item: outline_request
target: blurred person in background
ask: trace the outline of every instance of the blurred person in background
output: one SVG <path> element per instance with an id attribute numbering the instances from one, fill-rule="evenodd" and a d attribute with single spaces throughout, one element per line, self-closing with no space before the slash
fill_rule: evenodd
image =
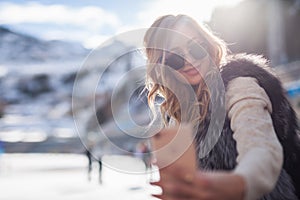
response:
<path id="1" fill-rule="evenodd" d="M 143 142 L 139 142 L 136 146 L 136 149 L 134 153 L 135 156 L 143 161 L 145 165 L 145 170 L 151 169 L 151 152 L 146 142 L 145 141 L 141 141 Z"/>

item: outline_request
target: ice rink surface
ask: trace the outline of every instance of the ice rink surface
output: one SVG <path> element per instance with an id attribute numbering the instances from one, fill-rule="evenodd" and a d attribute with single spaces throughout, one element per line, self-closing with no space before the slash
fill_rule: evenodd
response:
<path id="1" fill-rule="evenodd" d="M 155 198 L 151 197 L 151 193 L 155 192 L 159 192 L 159 188 L 154 188 L 147 183 L 151 177 L 157 178 L 157 174 L 141 173 L 144 168 L 143 162 L 138 159 L 127 156 L 107 156 L 103 158 L 102 184 L 99 184 L 98 164 L 94 162 L 90 181 L 88 180 L 87 167 L 88 162 L 86 157 L 82 155 L 62 154 L 2 154 L 0 157 L 0 180 L 1 200 L 86 200 L 84 199 L 93 200 L 155 200 Z M 135 171 L 139 172 L 136 174 L 132 173 Z"/>

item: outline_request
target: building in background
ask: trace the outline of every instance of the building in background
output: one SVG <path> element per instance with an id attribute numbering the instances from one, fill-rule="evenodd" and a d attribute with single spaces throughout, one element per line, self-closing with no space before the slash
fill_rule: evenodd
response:
<path id="1" fill-rule="evenodd" d="M 232 7 L 218 7 L 213 13 L 211 19 L 208 23 L 211 29 L 228 43 L 230 50 L 234 53 L 240 53 L 244 52 L 256 54 L 261 54 L 265 57 L 270 60 L 271 64 L 278 73 L 282 80 L 290 98 L 295 108 L 298 112 L 298 117 L 300 114 L 300 68 L 300 28 L 299 24 L 300 18 L 300 0 L 244 0 Z"/>
<path id="2" fill-rule="evenodd" d="M 209 26 L 228 43 L 231 51 L 235 53 L 244 52 L 262 54 L 271 60 L 273 66 L 289 63 L 290 62 L 300 60 L 300 27 L 298 26 L 300 18 L 300 0 L 245 0 L 233 7 L 219 7 L 213 12 Z"/>

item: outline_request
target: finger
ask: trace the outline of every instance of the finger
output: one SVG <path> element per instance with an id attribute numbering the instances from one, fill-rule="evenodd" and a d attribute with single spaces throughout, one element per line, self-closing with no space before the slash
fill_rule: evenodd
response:
<path id="1" fill-rule="evenodd" d="M 160 180 L 165 181 L 171 181 L 169 180 L 176 181 L 180 181 L 184 182 L 188 184 L 194 184 L 194 183 L 200 187 L 207 189 L 212 186 L 212 182 L 211 178 L 207 172 L 204 172 L 198 171 L 194 174 L 190 173 L 185 170 L 180 168 L 181 167 L 169 167 L 160 171 Z"/>
<path id="2" fill-rule="evenodd" d="M 174 174 L 170 173 L 162 172 L 160 174 L 160 181 L 176 181 L 180 180 L 180 177 L 178 177 Z"/>
<path id="3" fill-rule="evenodd" d="M 150 185 L 157 186 L 161 187 L 162 185 L 162 181 L 158 181 L 156 182 L 150 182 Z"/>
<path id="4" fill-rule="evenodd" d="M 181 192 L 181 190 L 183 191 L 185 190 L 181 188 L 183 187 L 187 187 L 188 186 L 181 185 L 173 181 L 169 181 L 165 180 L 164 181 L 160 181 L 151 183 L 151 185 L 161 187 L 162 191 L 163 192 L 159 195 L 163 195 L 166 199 L 166 197 L 189 197 L 189 194 L 185 194 L 184 192 Z"/>
<path id="5" fill-rule="evenodd" d="M 169 173 L 176 174 L 180 176 L 181 175 L 185 173 L 186 173 L 186 169 L 184 167 L 170 164 L 171 165 L 169 165 L 166 167 L 160 169 L 160 172 Z"/>
<path id="6" fill-rule="evenodd" d="M 164 200 L 170 200 L 170 198 L 168 196 L 164 195 L 152 195 L 152 197 L 153 197 Z"/>
<path id="7" fill-rule="evenodd" d="M 192 178 L 186 176 L 185 172 L 176 171 L 179 169 L 174 167 L 175 168 L 169 168 L 162 170 L 161 171 L 161 177 L 160 181 L 156 183 L 156 185 L 161 187 L 165 195 L 167 195 L 173 197 L 179 197 L 201 199 L 210 199 L 213 195 L 212 184 L 210 178 L 207 173 L 199 172 L 193 177 L 190 177 Z M 179 173 L 174 173 L 177 172 Z"/>
<path id="8" fill-rule="evenodd" d="M 213 182 L 211 179 L 212 178 L 208 175 L 209 174 L 204 172 L 198 171 L 195 176 L 194 182 L 197 187 L 200 187 L 206 190 L 210 190 L 212 188 Z"/>
<path id="9" fill-rule="evenodd" d="M 152 195 L 152 197 L 153 197 L 164 200 L 198 200 L 196 199 L 185 198 L 177 197 L 172 197 L 164 195 Z"/>
<path id="10" fill-rule="evenodd" d="M 160 170 L 161 179 L 170 179 L 168 178 L 175 180 L 180 180 L 190 184 L 191 183 L 195 180 L 194 179 L 195 175 L 194 172 L 190 172 L 183 168 L 179 166 L 173 166 L 171 165 L 167 167 Z"/>
<path id="11" fill-rule="evenodd" d="M 197 187 L 197 185 L 193 185 L 180 181 L 171 181 L 163 180 L 165 181 L 160 181 L 152 183 L 152 185 L 158 186 L 161 187 L 162 191 L 162 196 L 170 198 L 170 197 L 174 198 L 189 199 L 195 198 L 196 199 L 205 198 L 205 199 L 211 196 L 208 190 L 204 190 L 200 187 Z"/>
<path id="12" fill-rule="evenodd" d="M 163 190 L 168 190 L 165 192 L 172 194 L 172 196 L 178 196 L 187 199 L 211 199 L 212 195 L 213 197 L 212 190 L 209 190 L 198 185 L 193 182 L 193 184 L 188 184 L 184 182 L 176 182 L 176 183 L 171 186 L 173 187 L 169 187 L 167 184 L 167 187 L 162 187 Z"/>

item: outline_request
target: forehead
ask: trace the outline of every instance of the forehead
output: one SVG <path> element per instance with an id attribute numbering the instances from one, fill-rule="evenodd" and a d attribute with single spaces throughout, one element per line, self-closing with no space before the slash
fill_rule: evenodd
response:
<path id="1" fill-rule="evenodd" d="M 190 26 L 188 26 L 184 24 L 178 24 L 174 29 L 174 31 L 171 31 L 168 36 L 167 39 L 168 40 L 166 48 L 169 50 L 173 50 L 172 49 L 184 46 L 191 40 L 196 40 L 200 43 L 204 42 L 204 38 L 203 37 L 198 30 Z"/>

